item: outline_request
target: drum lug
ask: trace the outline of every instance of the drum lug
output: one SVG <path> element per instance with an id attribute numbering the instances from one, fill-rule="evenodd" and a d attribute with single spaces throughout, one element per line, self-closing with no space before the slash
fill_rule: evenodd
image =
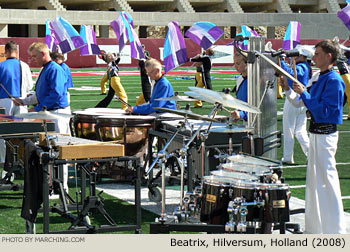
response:
<path id="1" fill-rule="evenodd" d="M 229 189 L 229 198 L 232 198 L 233 194 L 233 189 Z"/>
<path id="2" fill-rule="evenodd" d="M 225 189 L 221 188 L 220 191 L 220 197 L 222 197 L 224 195 Z"/>

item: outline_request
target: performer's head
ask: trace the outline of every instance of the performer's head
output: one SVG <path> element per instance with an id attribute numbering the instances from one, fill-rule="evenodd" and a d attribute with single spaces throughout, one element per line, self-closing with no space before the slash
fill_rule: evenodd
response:
<path id="1" fill-rule="evenodd" d="M 315 47 L 316 48 L 315 53 L 312 59 L 315 63 L 316 67 L 320 68 L 321 71 L 324 71 L 328 69 L 333 66 L 333 65 L 337 59 L 341 54 L 341 51 L 338 42 L 330 40 L 325 40 L 316 44 Z"/>
<path id="2" fill-rule="evenodd" d="M 244 77 L 248 76 L 247 75 L 247 61 L 245 57 L 247 56 L 246 53 L 242 52 L 242 54 L 241 54 L 237 52 L 234 56 L 234 64 L 237 71 Z"/>
<path id="3" fill-rule="evenodd" d="M 54 60 L 56 63 L 61 64 L 63 63 L 65 59 L 64 60 L 64 55 L 62 53 L 56 52 L 51 52 L 50 55 L 53 61 Z"/>
<path id="4" fill-rule="evenodd" d="M 162 76 L 162 68 L 161 64 L 158 60 L 154 59 L 150 59 L 145 62 L 145 68 L 148 75 L 151 79 L 152 80 L 159 80 Z"/>
<path id="5" fill-rule="evenodd" d="M 47 44 L 40 42 L 33 42 L 29 47 L 28 52 L 31 57 L 38 65 L 43 66 L 47 63 L 51 61 L 50 52 L 49 48 L 48 48 Z"/>
<path id="6" fill-rule="evenodd" d="M 214 54 L 214 50 L 211 48 L 207 48 L 209 49 L 205 50 L 205 54 L 209 56 L 213 56 Z"/>
<path id="7" fill-rule="evenodd" d="M 16 57 L 18 56 L 17 53 L 17 43 L 14 41 L 8 41 L 5 45 L 5 52 L 6 58 L 12 57 Z"/>

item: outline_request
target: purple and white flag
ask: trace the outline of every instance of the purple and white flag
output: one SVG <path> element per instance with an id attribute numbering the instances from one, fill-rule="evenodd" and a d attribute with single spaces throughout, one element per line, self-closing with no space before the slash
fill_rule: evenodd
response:
<path id="1" fill-rule="evenodd" d="M 221 28 L 214 24 L 210 22 L 196 22 L 186 31 L 185 36 L 189 38 L 199 45 L 205 50 L 211 47 L 224 33 Z"/>
<path id="2" fill-rule="evenodd" d="M 82 25 L 80 31 L 80 35 L 83 39 L 86 44 L 82 47 L 80 49 L 80 55 L 84 56 L 85 55 L 92 55 L 97 54 L 95 55 L 100 55 L 101 53 L 100 49 L 96 41 L 96 35 L 92 26 L 88 25 Z"/>
<path id="3" fill-rule="evenodd" d="M 178 22 L 174 21 L 173 21 L 168 24 L 168 31 L 165 42 L 164 47 L 164 61 L 165 69 L 164 67 L 165 73 L 166 73 L 171 70 L 184 63 L 188 62 L 188 58 L 187 54 L 185 41 L 180 30 Z"/>
<path id="4" fill-rule="evenodd" d="M 125 25 L 122 19 L 122 16 L 120 16 L 115 20 L 113 20 L 110 24 L 114 31 L 116 35 L 119 42 L 119 51 L 120 53 L 123 49 L 128 40 L 128 37 Z"/>
<path id="5" fill-rule="evenodd" d="M 132 17 L 126 12 L 121 12 L 119 17 L 115 20 L 110 23 L 117 36 L 119 43 L 119 52 L 121 52 L 128 40 L 130 41 L 131 51 L 131 57 L 134 58 L 139 59 L 143 59 L 145 58 L 144 53 L 141 42 L 140 41 L 133 27 L 133 23 L 129 23 L 132 22 Z"/>
<path id="6" fill-rule="evenodd" d="M 54 37 L 51 31 L 50 26 L 50 22 L 48 19 L 46 22 L 46 32 L 45 41 L 48 46 L 50 51 L 54 52 L 57 51 L 58 47 L 57 49 L 58 42 Z"/>
<path id="7" fill-rule="evenodd" d="M 282 49 L 287 50 L 291 50 L 295 48 L 299 43 L 300 45 L 300 36 L 301 24 L 297 21 L 290 21 L 290 23 L 285 34 L 282 46 Z"/>
<path id="8" fill-rule="evenodd" d="M 55 39 L 56 38 L 58 42 L 58 44 L 63 54 L 72 51 L 81 47 L 85 45 L 84 41 L 83 39 L 70 23 L 63 18 L 61 17 L 57 17 L 56 19 L 50 22 L 51 33 L 52 31 Z"/>
<path id="9" fill-rule="evenodd" d="M 337 16 L 342 20 L 346 27 L 350 30 L 350 4 L 348 3 L 346 7 L 345 7 L 339 11 L 338 10 Z"/>

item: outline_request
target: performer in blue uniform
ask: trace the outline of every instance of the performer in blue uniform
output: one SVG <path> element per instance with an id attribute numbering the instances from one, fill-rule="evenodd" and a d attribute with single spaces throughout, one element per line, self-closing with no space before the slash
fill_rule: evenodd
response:
<path id="1" fill-rule="evenodd" d="M 337 124 L 342 124 L 343 104 L 345 85 L 341 77 L 332 67 L 340 53 L 340 49 L 338 43 L 330 40 L 320 41 L 315 47 L 316 49 L 313 60 L 318 68 L 320 68 L 319 78 L 307 90 L 303 85 L 294 83 L 293 87 L 294 91 L 285 85 L 286 95 L 292 100 L 302 102 L 310 112 L 311 118 L 309 129 L 310 135 L 310 143 L 308 155 L 308 163 L 306 179 L 305 222 L 305 233 L 324 234 L 346 234 L 346 223 L 341 195 L 340 184 L 336 164 L 335 156 L 337 148 L 338 138 Z"/>
<path id="2" fill-rule="evenodd" d="M 33 85 L 32 77 L 29 66 L 24 62 L 17 59 L 18 55 L 17 47 L 17 43 L 14 41 L 8 41 L 5 45 L 5 52 L 6 60 L 0 63 L 0 82 L 4 87 L 0 87 L 0 107 L 5 107 L 5 114 L 10 115 L 14 115 L 20 113 L 28 113 L 27 107 L 19 107 L 15 105 L 9 94 L 13 97 L 17 98 L 22 97 L 26 97 L 28 92 L 32 89 Z M 6 147 L 5 146 L 5 142 L 2 138 L 0 141 L 0 161 L 2 164 L 5 160 Z M 5 88 L 7 92 L 3 89 Z"/>
<path id="3" fill-rule="evenodd" d="M 295 137 L 299 142 L 302 149 L 306 157 L 307 156 L 309 145 L 309 140 L 306 127 L 307 123 L 306 111 L 305 107 L 296 107 L 291 104 L 287 98 L 285 101 L 283 112 L 283 155 L 282 162 L 293 164 L 294 162 L 294 145 Z M 310 65 L 307 61 L 308 58 L 312 59 L 313 53 L 309 50 L 300 46 L 300 55 L 294 58 L 296 65 L 296 71 L 297 79 L 306 87 L 312 75 L 312 70 Z M 293 66 L 291 67 L 283 60 L 281 60 L 281 67 L 289 73 L 290 75 L 294 76 Z M 294 82 L 288 79 L 288 85 L 292 88 Z"/>
<path id="4" fill-rule="evenodd" d="M 150 100 L 150 103 L 146 103 L 138 106 L 133 107 L 129 107 L 126 111 L 136 114 L 149 114 L 153 112 L 163 112 L 161 111 L 157 111 L 152 107 L 159 107 L 171 109 L 176 109 L 176 105 L 175 101 L 158 101 L 154 99 L 174 96 L 173 88 L 171 84 L 162 74 L 162 69 L 161 65 L 159 61 L 155 59 L 152 59 L 145 62 L 145 68 L 149 77 L 155 82 Z"/>
<path id="5" fill-rule="evenodd" d="M 48 111 L 71 114 L 67 94 L 67 84 L 68 78 L 62 67 L 51 59 L 49 49 L 45 43 L 37 42 L 33 42 L 29 48 L 28 51 L 34 61 L 39 65 L 43 67 L 36 81 L 36 93 L 24 99 L 16 99 L 17 104 L 24 105 L 35 104 L 35 111 L 41 111 L 44 105 Z M 69 119 L 61 119 L 56 121 L 56 131 L 60 133 L 70 133 L 69 126 Z"/>
<path id="6" fill-rule="evenodd" d="M 32 59 L 42 68 L 36 82 L 36 93 L 24 99 L 16 99 L 16 103 L 19 105 L 24 105 L 35 104 L 35 111 L 41 111 L 45 105 L 48 111 L 66 114 L 71 114 L 67 93 L 67 84 L 68 78 L 63 68 L 51 59 L 49 48 L 45 43 L 39 42 L 34 42 L 29 46 L 28 52 Z M 70 134 L 69 118 L 63 118 L 56 120 L 51 120 L 55 122 L 55 130 L 59 133 L 66 133 Z M 68 165 L 64 165 L 63 170 L 63 186 L 66 191 L 68 191 Z"/>
<path id="7" fill-rule="evenodd" d="M 69 88 L 75 87 L 74 86 L 72 78 L 72 75 L 70 69 L 66 63 L 64 61 L 64 56 L 62 53 L 56 52 L 51 52 L 50 55 L 53 61 L 54 61 L 62 67 L 66 74 L 68 78 L 67 82 L 66 83 L 67 93 L 68 97 L 68 101 L 70 104 L 70 97 Z"/>
<path id="8" fill-rule="evenodd" d="M 236 53 L 234 56 L 234 61 L 236 70 L 242 75 L 237 79 L 236 86 L 235 86 L 233 91 L 236 92 L 237 99 L 247 102 L 247 62 L 245 58 L 240 53 Z M 231 116 L 236 120 L 242 119 L 247 122 L 247 111 L 235 110 L 231 112 Z"/>

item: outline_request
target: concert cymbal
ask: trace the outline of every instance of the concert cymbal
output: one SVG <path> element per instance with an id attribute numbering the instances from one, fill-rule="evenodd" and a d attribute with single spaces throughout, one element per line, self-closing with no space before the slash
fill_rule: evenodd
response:
<path id="1" fill-rule="evenodd" d="M 275 167 L 279 166 L 278 164 L 273 162 L 262 159 L 255 157 L 239 154 L 231 156 L 228 157 L 228 158 L 231 162 L 243 164 L 254 165 L 269 167 Z"/>
<path id="2" fill-rule="evenodd" d="M 155 100 L 159 101 L 163 100 L 164 101 L 175 101 L 177 102 L 182 101 L 186 101 L 191 102 L 196 100 L 191 98 L 190 98 L 186 96 L 183 96 L 175 95 L 171 97 L 167 97 L 155 99 Z"/>
<path id="3" fill-rule="evenodd" d="M 212 90 L 201 88 L 193 87 L 189 87 L 189 89 L 195 92 L 204 97 L 206 97 L 211 100 L 221 104 L 225 107 L 228 107 L 245 111 L 253 113 L 261 113 L 260 109 L 247 103 L 235 98 L 231 95 L 223 92 L 217 92 Z"/>
<path id="4" fill-rule="evenodd" d="M 15 115 L 15 117 L 30 119 L 49 120 L 55 119 L 59 119 L 70 118 L 74 116 L 70 114 L 57 113 L 48 111 L 40 111 L 38 112 L 32 112 L 20 114 Z"/>
<path id="5" fill-rule="evenodd" d="M 243 125 L 231 125 L 233 126 L 220 127 L 216 128 L 212 128 L 208 131 L 211 133 L 211 132 L 216 133 L 228 133 L 226 134 L 232 133 L 249 132 L 253 131 L 254 129 L 255 128 L 250 128 L 246 127 Z"/>
<path id="6" fill-rule="evenodd" d="M 209 97 L 205 97 L 195 92 L 191 91 L 187 91 L 183 93 L 191 97 L 193 97 L 199 100 L 201 100 L 214 104 L 217 102 L 212 99 L 207 98 Z"/>
<path id="7" fill-rule="evenodd" d="M 176 110 L 165 108 L 157 107 L 153 107 L 153 109 L 160 110 L 162 111 L 171 113 L 184 116 L 191 119 L 194 119 L 207 121 L 218 122 L 216 119 L 214 119 L 204 116 L 194 113 L 190 110 Z"/>

